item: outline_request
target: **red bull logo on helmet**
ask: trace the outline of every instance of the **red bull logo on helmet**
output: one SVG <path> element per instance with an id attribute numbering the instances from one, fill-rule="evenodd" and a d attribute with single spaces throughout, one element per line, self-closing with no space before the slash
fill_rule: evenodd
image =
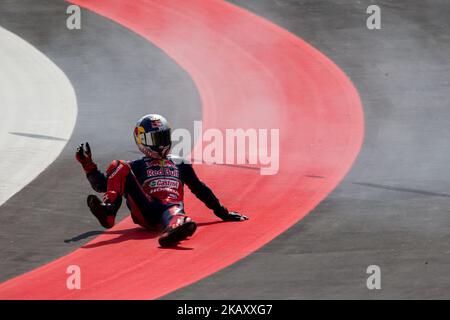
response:
<path id="1" fill-rule="evenodd" d="M 145 131 L 144 127 L 140 126 L 136 126 L 134 132 L 135 139 L 138 145 L 141 144 L 142 144 L 142 137 L 141 135 L 145 133 Z"/>
<path id="2" fill-rule="evenodd" d="M 152 128 L 158 128 L 164 125 L 162 123 L 161 120 L 161 119 L 151 119 L 151 124 Z"/>

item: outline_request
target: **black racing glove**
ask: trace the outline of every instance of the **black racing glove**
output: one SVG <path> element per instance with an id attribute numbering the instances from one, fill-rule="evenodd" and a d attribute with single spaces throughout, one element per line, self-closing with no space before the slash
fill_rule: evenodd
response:
<path id="1" fill-rule="evenodd" d="M 218 217 L 222 219 L 224 221 L 244 221 L 249 219 L 247 216 L 239 214 L 240 213 L 234 212 L 229 212 L 228 209 L 222 206 L 221 207 L 215 210 L 214 209 L 214 214 Z"/>
<path id="2" fill-rule="evenodd" d="M 89 173 L 97 169 L 97 165 L 93 162 L 92 157 L 92 153 L 88 142 L 86 142 L 85 147 L 83 143 L 77 148 L 76 157 L 77 161 L 80 162 L 83 168 L 86 173 Z"/>

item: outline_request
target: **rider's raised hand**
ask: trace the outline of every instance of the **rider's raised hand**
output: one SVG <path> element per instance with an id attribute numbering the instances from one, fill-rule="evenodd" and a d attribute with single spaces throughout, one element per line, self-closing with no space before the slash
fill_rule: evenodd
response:
<path id="1" fill-rule="evenodd" d="M 76 158 L 78 162 L 80 162 L 83 168 L 86 173 L 89 173 L 97 169 L 97 165 L 93 162 L 91 149 L 88 142 L 87 141 L 85 145 L 82 143 L 77 149 L 76 154 Z"/>

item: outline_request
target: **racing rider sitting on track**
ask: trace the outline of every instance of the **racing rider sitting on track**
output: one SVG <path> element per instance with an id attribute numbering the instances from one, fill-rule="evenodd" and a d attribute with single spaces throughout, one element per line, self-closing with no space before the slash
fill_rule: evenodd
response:
<path id="1" fill-rule="evenodd" d="M 134 139 L 140 151 L 144 154 L 143 158 L 133 161 L 113 160 L 106 171 L 106 175 L 99 171 L 92 159 L 91 149 L 88 143 L 79 145 L 76 154 L 76 158 L 81 164 L 93 189 L 97 192 L 104 193 L 103 202 L 96 195 L 89 195 L 87 199 L 88 207 L 104 228 L 112 228 L 115 223 L 115 218 L 124 197 L 134 223 L 148 229 L 161 228 L 162 232 L 159 238 L 159 243 L 161 247 L 171 246 L 193 235 L 197 227 L 195 222 L 185 214 L 183 203 L 183 188 L 185 183 L 195 195 L 199 199 L 220 218 L 225 221 L 239 221 L 248 220 L 246 216 L 233 212 L 229 212 L 219 201 L 214 194 L 197 176 L 192 166 L 185 160 L 168 154 L 171 148 L 171 129 L 166 119 L 158 114 L 150 114 L 143 117 L 138 121 L 134 130 Z"/>

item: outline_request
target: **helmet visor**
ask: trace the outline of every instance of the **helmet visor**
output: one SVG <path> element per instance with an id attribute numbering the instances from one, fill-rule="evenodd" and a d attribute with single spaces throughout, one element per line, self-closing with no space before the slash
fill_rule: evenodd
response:
<path id="1" fill-rule="evenodd" d="M 164 130 L 162 131 L 148 132 L 144 134 L 145 139 L 145 143 L 142 143 L 146 146 L 151 147 L 165 147 L 170 145 L 171 143 L 171 131 L 169 130 Z"/>

